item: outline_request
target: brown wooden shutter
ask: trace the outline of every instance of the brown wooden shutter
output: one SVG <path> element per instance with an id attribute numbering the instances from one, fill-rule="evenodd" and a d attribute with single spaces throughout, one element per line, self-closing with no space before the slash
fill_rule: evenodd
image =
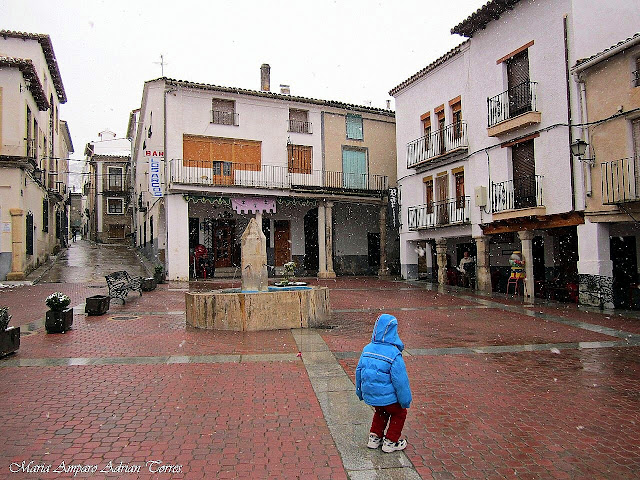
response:
<path id="1" fill-rule="evenodd" d="M 290 145 L 288 147 L 288 169 L 289 173 L 295 173 L 310 174 L 312 165 L 312 146 Z"/>
<path id="2" fill-rule="evenodd" d="M 512 150 L 513 175 L 514 191 L 514 204 L 515 208 L 524 208 L 536 206 L 535 160 L 534 157 L 534 144 L 533 139 L 513 145 Z"/>

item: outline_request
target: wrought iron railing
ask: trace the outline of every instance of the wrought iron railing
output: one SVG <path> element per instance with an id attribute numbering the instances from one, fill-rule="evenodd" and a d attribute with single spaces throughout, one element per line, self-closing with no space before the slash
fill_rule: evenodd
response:
<path id="1" fill-rule="evenodd" d="M 319 189 L 330 189 L 342 191 L 383 191 L 388 189 L 388 177 L 383 175 L 357 174 L 316 170 L 310 170 L 304 173 L 292 173 L 287 166 L 246 164 L 227 162 L 206 162 L 175 159 L 170 161 L 170 175 L 171 183 L 176 184 L 207 186 L 237 186 L 282 189 L 308 188 Z"/>
<path id="2" fill-rule="evenodd" d="M 470 222 L 469 211 L 470 213 L 470 197 L 466 196 L 455 199 L 451 199 L 408 208 L 408 220 L 409 230 L 415 230 L 450 225 L 466 224 Z"/>
<path id="3" fill-rule="evenodd" d="M 211 123 L 224 125 L 228 125 L 239 126 L 239 116 L 237 113 L 225 111 L 220 111 L 212 110 L 212 119 Z"/>
<path id="4" fill-rule="evenodd" d="M 312 123 L 310 122 L 296 120 L 290 119 L 289 122 L 289 127 L 287 131 L 297 133 L 307 133 L 312 134 Z"/>
<path id="5" fill-rule="evenodd" d="M 519 177 L 512 180 L 491 184 L 491 196 L 492 212 L 496 213 L 501 211 L 522 209 L 543 206 L 543 191 L 542 186 L 543 180 L 543 176 L 536 175 Z"/>
<path id="6" fill-rule="evenodd" d="M 423 162 L 451 151 L 459 148 L 468 146 L 467 135 L 467 126 L 465 121 L 452 124 L 446 126 L 429 135 L 417 139 L 407 144 L 407 167 L 411 168 Z"/>
<path id="7" fill-rule="evenodd" d="M 637 201 L 640 200 L 640 170 L 639 166 L 640 158 L 636 157 L 629 157 L 601 164 L 602 200 L 603 204 L 614 204 Z"/>
<path id="8" fill-rule="evenodd" d="M 637 71 L 632 72 L 633 78 L 633 83 L 634 87 L 640 87 L 640 70 L 635 70 Z"/>
<path id="9" fill-rule="evenodd" d="M 488 111 L 488 127 L 491 127 L 499 123 L 527 112 L 533 111 L 537 111 L 536 99 L 537 83 L 528 81 L 515 86 L 510 89 L 495 96 L 487 99 Z"/>

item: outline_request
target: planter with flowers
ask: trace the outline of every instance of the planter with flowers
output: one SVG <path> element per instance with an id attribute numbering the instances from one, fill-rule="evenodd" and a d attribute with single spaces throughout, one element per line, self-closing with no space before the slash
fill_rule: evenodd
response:
<path id="1" fill-rule="evenodd" d="M 18 350 L 20 345 L 20 327 L 7 327 L 11 317 L 8 312 L 8 307 L 4 306 L 0 306 L 0 356 L 4 356 L 12 353 Z"/>
<path id="2" fill-rule="evenodd" d="M 296 262 L 291 261 L 284 264 L 283 276 L 283 280 L 273 284 L 278 287 L 302 286 L 307 285 L 306 282 L 300 282 L 294 281 L 294 275 L 296 266 Z"/>
<path id="3" fill-rule="evenodd" d="M 66 308 L 70 305 L 70 298 L 66 295 L 60 292 L 55 292 L 47 297 L 46 304 L 50 310 L 46 312 L 46 317 L 45 326 L 47 333 L 64 333 L 68 330 L 70 330 L 73 322 L 73 309 Z"/>

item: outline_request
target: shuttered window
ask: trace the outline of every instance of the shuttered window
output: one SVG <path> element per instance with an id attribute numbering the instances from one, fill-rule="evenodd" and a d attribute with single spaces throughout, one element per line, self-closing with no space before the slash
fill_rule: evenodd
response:
<path id="1" fill-rule="evenodd" d="M 433 181 L 432 177 L 427 178 L 429 179 L 423 180 L 425 187 L 425 200 L 427 213 L 433 213 L 434 192 Z"/>
<path id="2" fill-rule="evenodd" d="M 367 170 L 367 164 L 366 151 L 353 149 L 343 148 L 343 184 L 345 188 L 352 188 L 365 189 L 368 183 Z"/>
<path id="3" fill-rule="evenodd" d="M 359 140 L 363 140 L 363 120 L 360 115 L 356 115 L 348 114 L 346 117 L 346 135 L 347 139 Z"/>
<path id="4" fill-rule="evenodd" d="M 237 118 L 235 111 L 235 102 L 232 100 L 218 99 L 214 98 L 212 101 L 212 123 L 226 125 L 238 125 Z"/>
<path id="5" fill-rule="evenodd" d="M 288 147 L 288 169 L 289 173 L 294 173 L 311 174 L 312 166 L 312 146 L 292 145 L 291 143 Z"/>
<path id="6" fill-rule="evenodd" d="M 183 138 L 183 165 L 186 167 L 205 167 L 209 168 L 213 166 L 214 162 L 227 163 L 231 163 L 234 170 L 242 170 L 261 171 L 261 142 L 257 141 L 236 139 L 230 139 L 214 137 L 205 137 L 185 135 Z"/>
<path id="7" fill-rule="evenodd" d="M 514 205 L 515 209 L 532 207 L 536 206 L 535 160 L 534 157 L 534 140 L 528 140 L 512 146 L 513 181 L 514 197 Z"/>
<path id="8" fill-rule="evenodd" d="M 456 199 L 456 208 L 461 209 L 459 208 L 464 208 L 464 199 L 465 195 L 464 184 L 464 173 L 465 172 L 461 171 L 454 174 L 455 181 Z"/>

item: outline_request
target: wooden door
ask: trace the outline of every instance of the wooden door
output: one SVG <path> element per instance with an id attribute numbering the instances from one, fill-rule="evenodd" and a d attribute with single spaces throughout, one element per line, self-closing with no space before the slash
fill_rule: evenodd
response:
<path id="1" fill-rule="evenodd" d="M 365 189 L 368 183 L 367 178 L 367 159 L 365 151 L 359 150 L 343 149 L 343 176 L 344 180 L 343 184 L 344 188 L 357 189 Z"/>
<path id="2" fill-rule="evenodd" d="M 235 222 L 231 221 L 217 221 L 214 228 L 213 243 L 213 249 L 215 257 L 215 266 L 223 268 L 232 266 L 232 259 L 234 243 L 234 232 Z"/>
<path id="3" fill-rule="evenodd" d="M 274 223 L 274 238 L 275 260 L 275 266 L 282 266 L 291 260 L 290 224 L 289 220 L 276 220 Z"/>
<path id="4" fill-rule="evenodd" d="M 535 171 L 534 148 L 533 140 L 518 143 L 512 147 L 513 179 L 513 184 L 514 197 L 513 208 L 518 209 L 527 208 L 536 206 L 536 190 Z"/>
<path id="5" fill-rule="evenodd" d="M 524 50 L 507 61 L 508 92 L 509 102 L 509 118 L 516 116 L 531 110 L 531 105 L 529 77 L 529 70 L 528 51 Z"/>
<path id="6" fill-rule="evenodd" d="M 443 175 L 436 177 L 436 184 L 437 194 L 436 211 L 438 224 L 444 225 L 449 223 L 448 198 L 448 175 Z"/>

